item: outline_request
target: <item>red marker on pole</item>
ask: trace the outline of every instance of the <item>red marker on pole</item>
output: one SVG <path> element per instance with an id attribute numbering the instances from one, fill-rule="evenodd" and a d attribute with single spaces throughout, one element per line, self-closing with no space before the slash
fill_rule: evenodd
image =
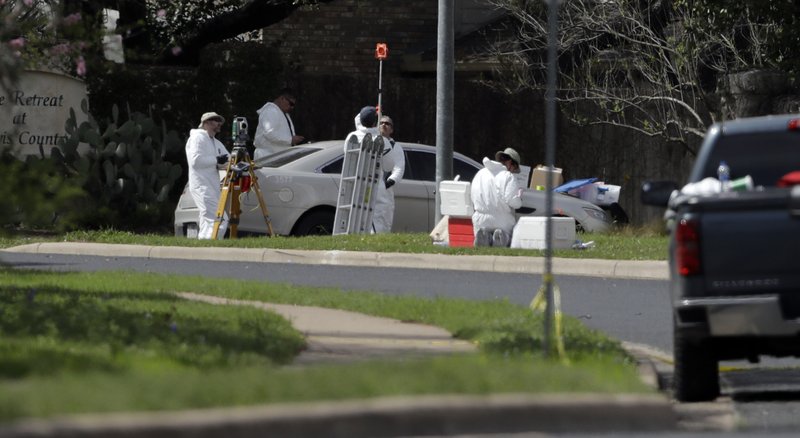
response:
<path id="1" fill-rule="evenodd" d="M 382 66 L 383 60 L 387 59 L 388 55 L 388 47 L 386 43 L 377 43 L 375 51 L 375 56 L 379 61 L 379 73 L 378 96 L 378 104 L 376 110 L 377 110 L 379 121 L 382 114 L 382 101 L 381 103 L 382 95 Z"/>

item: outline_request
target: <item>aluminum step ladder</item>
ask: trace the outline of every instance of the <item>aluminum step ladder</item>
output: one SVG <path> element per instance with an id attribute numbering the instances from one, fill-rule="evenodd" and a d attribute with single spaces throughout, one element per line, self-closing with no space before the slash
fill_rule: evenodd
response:
<path id="1" fill-rule="evenodd" d="M 339 191 L 332 235 L 370 233 L 372 229 L 372 222 L 375 200 L 374 191 L 381 180 L 381 161 L 384 144 L 382 136 L 372 137 L 368 132 L 359 144 L 355 134 L 349 137 L 346 145 L 339 186 Z"/>

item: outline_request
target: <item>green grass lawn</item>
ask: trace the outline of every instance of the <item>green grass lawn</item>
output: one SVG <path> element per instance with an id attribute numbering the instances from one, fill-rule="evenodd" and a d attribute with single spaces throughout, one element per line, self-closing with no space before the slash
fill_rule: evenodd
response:
<path id="1" fill-rule="evenodd" d="M 451 254 L 456 255 L 544 256 L 544 251 L 506 248 L 447 248 L 433 245 L 428 235 L 423 233 L 395 233 L 375 235 L 354 235 L 291 237 L 248 237 L 237 239 L 217 241 L 201 241 L 168 235 L 142 234 L 108 230 L 72 232 L 63 236 L 37 237 L 21 236 L 0 238 L 0 248 L 42 241 L 92 242 L 165 246 L 207 246 L 257 248 L 272 248 L 306 250 L 332 250 Z M 594 247 L 584 250 L 563 249 L 552 251 L 556 257 L 632 260 L 665 260 L 667 253 L 667 237 L 659 231 L 645 228 L 620 228 L 608 233 L 581 233 L 576 237 L 583 242 L 594 241 Z"/>
<path id="2" fill-rule="evenodd" d="M 0 268 L 0 421 L 72 413 L 141 410 L 161 410 L 413 394 L 527 392 L 653 392 L 639 380 L 634 363 L 616 341 L 587 328 L 573 318 L 565 317 L 563 334 L 569 365 L 542 355 L 542 315 L 503 300 L 480 302 L 450 299 L 426 299 L 259 282 L 117 272 L 91 273 L 35 272 Z M 480 346 L 480 353 L 410 360 L 375 361 L 345 365 L 285 366 L 304 346 L 303 338 L 285 320 L 271 313 L 238 306 L 218 306 L 181 300 L 173 294 L 182 290 L 240 299 L 337 308 L 440 326 Z"/>

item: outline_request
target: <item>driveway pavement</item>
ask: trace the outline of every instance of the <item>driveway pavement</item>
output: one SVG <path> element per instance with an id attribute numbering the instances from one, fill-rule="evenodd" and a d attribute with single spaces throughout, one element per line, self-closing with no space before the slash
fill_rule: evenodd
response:
<path id="1" fill-rule="evenodd" d="M 0 437 L 69 436 L 181 437 L 254 436 L 308 437 L 437 436 L 494 433 L 545 432 L 596 433 L 673 430 L 676 426 L 676 416 L 669 401 L 662 395 L 632 395 L 560 394 L 548 395 L 503 394 L 484 396 L 439 396 L 388 398 L 330 403 L 283 404 L 254 407 L 177 412 L 74 416 L 49 420 L 30 420 L 0 427 Z M 343 362 L 378 357 L 406 357 L 410 355 L 463 353 L 476 350 L 469 342 L 458 340 L 441 328 L 338 310 L 226 299 L 186 292 L 180 294 L 183 298 L 220 304 L 253 306 L 280 313 L 307 337 L 309 349 L 298 357 L 295 365 L 309 365 L 326 362 Z M 508 272 L 540 274 L 544 271 L 544 260 L 538 257 L 460 256 L 424 254 L 220 248 L 196 248 L 61 242 L 47 242 L 8 248 L 9 252 L 207 260 L 240 260 L 254 262 L 267 262 Z M 650 279 L 667 279 L 666 262 L 571 259 L 553 259 L 553 272 L 557 274 Z M 653 372 L 645 355 L 636 355 L 640 359 L 643 378 L 654 384 Z"/>

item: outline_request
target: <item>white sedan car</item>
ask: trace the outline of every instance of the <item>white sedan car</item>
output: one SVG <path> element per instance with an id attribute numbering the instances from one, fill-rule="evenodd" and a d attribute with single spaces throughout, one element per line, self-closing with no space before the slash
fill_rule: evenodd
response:
<path id="1" fill-rule="evenodd" d="M 332 234 L 343 156 L 343 140 L 305 144 L 271 155 L 256 162 L 256 174 L 275 234 L 300 236 L 315 234 Z M 430 232 L 435 225 L 436 209 L 435 201 L 436 147 L 411 143 L 400 143 L 405 153 L 406 162 L 404 178 L 395 186 L 395 210 L 393 232 Z M 587 231 L 605 231 L 612 225 L 609 215 L 598 206 L 571 196 L 554 193 L 554 210 L 558 216 L 574 217 L 578 227 Z M 186 187 L 176 207 L 174 224 L 175 234 L 180 236 L 197 237 L 198 210 Z M 255 193 L 251 191 L 241 196 L 241 215 L 238 229 L 240 233 L 266 234 L 267 230 Z M 523 194 L 523 206 L 518 212 L 522 215 L 544 216 L 545 192 L 526 189 Z M 483 165 L 459 153 L 454 153 L 453 174 L 469 182 Z"/>

